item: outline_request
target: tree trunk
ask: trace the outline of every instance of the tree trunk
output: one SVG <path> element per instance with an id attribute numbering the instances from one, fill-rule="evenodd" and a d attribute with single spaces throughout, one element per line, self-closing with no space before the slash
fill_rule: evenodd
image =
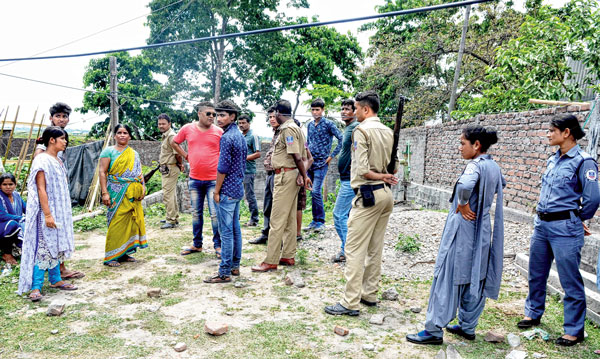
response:
<path id="1" fill-rule="evenodd" d="M 302 91 L 303 86 L 300 86 L 296 94 L 296 103 L 292 114 L 292 118 L 295 118 L 295 114 L 299 105 L 299 98 L 301 94 L 301 89 Z"/>
<path id="2" fill-rule="evenodd" d="M 221 39 L 215 43 L 216 51 L 215 77 L 214 96 L 213 102 L 214 101 L 215 105 L 220 101 L 221 93 L 222 69 L 223 62 L 226 44 L 225 45 L 225 40 Z M 222 20 L 220 35 L 225 34 L 227 26 L 228 18 L 224 17 Z"/>

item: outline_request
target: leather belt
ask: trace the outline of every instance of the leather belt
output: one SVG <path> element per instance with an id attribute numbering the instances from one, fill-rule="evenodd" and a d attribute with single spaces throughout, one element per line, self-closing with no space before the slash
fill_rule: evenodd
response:
<path id="1" fill-rule="evenodd" d="M 577 216 L 579 216 L 578 211 L 570 210 L 566 210 L 568 211 L 552 212 L 549 213 L 545 212 L 537 212 L 538 217 L 540 220 L 549 222 L 553 221 L 570 219 L 571 217 L 570 213 L 573 212 Z"/>
<path id="2" fill-rule="evenodd" d="M 271 171 L 267 170 L 267 175 L 269 176 L 274 174 L 274 171 L 270 170 Z"/>
<path id="3" fill-rule="evenodd" d="M 383 188 L 387 185 L 383 184 L 380 184 L 376 185 L 371 185 L 372 192 L 373 191 L 378 190 Z M 353 188 L 355 195 L 358 194 L 359 190 L 360 189 L 357 189 Z"/>
<path id="4" fill-rule="evenodd" d="M 286 172 L 298 169 L 295 167 L 291 168 L 287 168 L 286 167 L 282 168 L 274 169 L 275 174 L 278 174 L 282 172 L 282 171 Z"/>

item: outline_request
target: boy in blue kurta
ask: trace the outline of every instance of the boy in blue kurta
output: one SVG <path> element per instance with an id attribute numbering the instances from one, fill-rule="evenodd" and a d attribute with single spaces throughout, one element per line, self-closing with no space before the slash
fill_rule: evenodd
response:
<path id="1" fill-rule="evenodd" d="M 488 148 L 497 141 L 496 131 L 479 125 L 466 127 L 462 132 L 459 149 L 463 158 L 471 160 L 455 185 L 451 198 L 452 206 L 443 232 L 435 268 L 424 330 L 416 334 L 410 334 L 405 337 L 409 342 L 420 344 L 443 344 L 443 328 L 450 332 L 471 340 L 475 339 L 475 328 L 484 307 L 486 298 L 497 299 L 501 281 L 503 253 L 503 209 L 502 191 L 506 183 L 496 162 L 486 153 Z M 489 211 L 497 194 L 493 232 Z M 446 327 L 455 317 L 458 308 L 459 325 Z"/>

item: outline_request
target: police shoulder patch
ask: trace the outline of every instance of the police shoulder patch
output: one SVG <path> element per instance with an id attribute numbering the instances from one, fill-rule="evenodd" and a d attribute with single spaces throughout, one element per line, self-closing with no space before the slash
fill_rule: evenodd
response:
<path id="1" fill-rule="evenodd" d="M 594 181 L 598 180 L 597 179 L 597 171 L 593 169 L 588 169 L 586 172 L 585 176 L 587 180 Z"/>
<path id="2" fill-rule="evenodd" d="M 294 137 L 292 136 L 286 136 L 286 141 L 287 145 L 291 145 L 294 144 Z"/>

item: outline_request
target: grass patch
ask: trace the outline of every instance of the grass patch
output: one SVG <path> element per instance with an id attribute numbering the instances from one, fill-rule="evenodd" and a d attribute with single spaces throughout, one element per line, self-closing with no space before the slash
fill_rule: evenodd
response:
<path id="1" fill-rule="evenodd" d="M 160 288 L 165 289 L 171 292 L 178 291 L 182 285 L 182 281 L 185 277 L 182 271 L 174 274 L 170 274 L 164 273 L 159 272 L 159 273 L 155 275 L 151 278 L 149 282 L 149 286 L 155 288 Z"/>
<path id="2" fill-rule="evenodd" d="M 419 243 L 420 239 L 418 233 L 413 236 L 407 235 L 403 233 L 399 233 L 397 242 L 394 248 L 398 251 L 400 251 L 413 254 L 419 251 L 421 244 Z"/>

